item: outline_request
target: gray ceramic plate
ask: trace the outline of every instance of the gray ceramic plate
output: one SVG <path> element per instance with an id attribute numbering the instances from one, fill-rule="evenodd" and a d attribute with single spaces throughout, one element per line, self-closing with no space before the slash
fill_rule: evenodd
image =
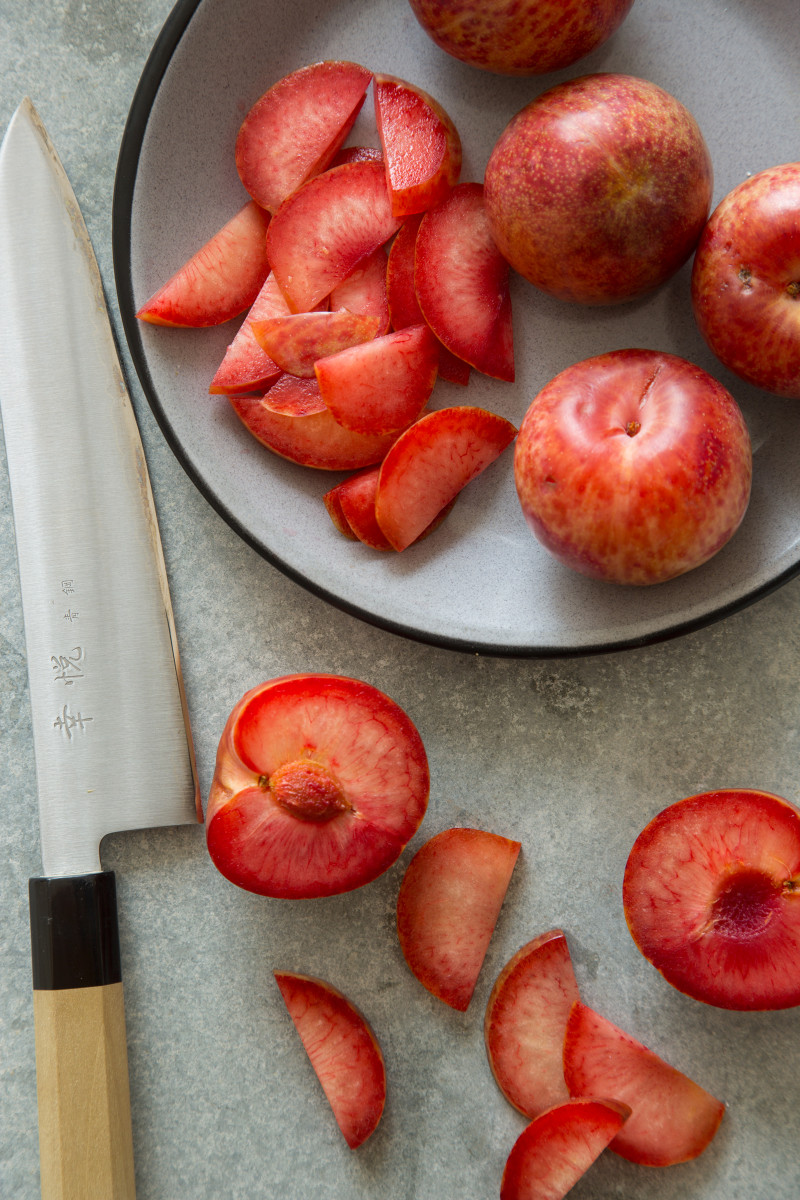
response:
<path id="1" fill-rule="evenodd" d="M 285 72 L 324 58 L 351 59 L 417 83 L 437 97 L 460 128 L 465 154 L 462 179 L 480 181 L 493 143 L 511 117 L 537 93 L 563 78 L 598 70 L 616 70 L 648 78 L 675 94 L 697 116 L 715 164 L 715 202 L 747 175 L 770 165 L 796 159 L 800 121 L 798 0 L 639 0 L 612 41 L 570 70 L 542 78 L 514 79 L 482 73 L 446 56 L 425 36 L 404 0 L 184 0 L 175 7 L 154 48 L 133 102 L 121 150 L 114 203 L 114 258 L 123 324 L 142 384 L 171 447 L 209 501 L 252 546 L 307 588 L 372 623 L 422 641 L 482 653 L 553 656 L 632 647 L 683 633 L 750 603 L 794 575 L 800 566 L 800 406 L 747 388 L 717 364 L 697 333 L 689 307 L 689 267 L 648 300 L 602 311 L 565 305 L 539 294 L 519 277 L 512 280 L 518 381 L 511 386 L 474 374 L 468 390 L 438 382 L 435 406 L 472 402 L 519 423 L 538 388 L 571 361 L 632 345 L 679 353 L 715 374 L 737 397 L 747 417 L 756 456 L 752 502 L 740 531 L 713 561 L 674 582 L 647 589 L 625 589 L 585 580 L 552 560 L 527 531 L 514 491 L 511 451 L 463 492 L 450 516 L 429 540 L 399 555 L 374 552 L 339 536 L 326 514 L 320 497 L 341 476 L 311 471 L 281 460 L 252 440 L 223 398 L 208 396 L 207 387 L 235 327 L 189 332 L 139 325 L 135 308 L 247 199 L 234 169 L 233 146 L 239 124 L 253 101 Z M 377 142 L 369 97 L 349 142 Z"/>

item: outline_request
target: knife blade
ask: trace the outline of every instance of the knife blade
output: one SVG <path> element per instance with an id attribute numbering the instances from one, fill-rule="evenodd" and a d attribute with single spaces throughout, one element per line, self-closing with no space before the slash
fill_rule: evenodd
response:
<path id="1" fill-rule="evenodd" d="M 42 1196 L 49 1200 L 127 1200 L 135 1194 L 124 1010 L 114 874 L 101 868 L 99 843 L 107 832 L 202 821 L 195 762 L 162 547 L 142 443 L 118 358 L 99 270 L 74 192 L 34 105 L 25 98 L 10 121 L 0 151 L 0 413 L 6 445 L 24 622 L 39 812 L 43 873 L 29 884 Z"/>

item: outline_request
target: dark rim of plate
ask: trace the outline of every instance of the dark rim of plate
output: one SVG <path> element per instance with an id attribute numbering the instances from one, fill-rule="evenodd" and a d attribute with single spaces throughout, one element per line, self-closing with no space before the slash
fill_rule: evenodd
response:
<path id="1" fill-rule="evenodd" d="M 131 261 L 131 219 L 140 155 L 152 106 L 176 49 L 203 0 L 178 0 L 163 26 L 147 60 L 135 92 L 123 134 L 117 163 L 112 203 L 112 257 L 121 321 L 131 357 L 143 390 L 162 433 L 182 467 L 206 500 L 244 542 L 295 582 L 332 605 L 372 625 L 414 641 L 461 652 L 497 657 L 557 659 L 572 657 L 584 657 L 646 647 L 697 631 L 745 608 L 773 592 L 800 573 L 800 562 L 733 601 L 688 620 L 632 638 L 571 647 L 525 646 L 478 642 L 421 631 L 376 615 L 349 602 L 304 576 L 246 529 L 210 487 L 187 456 L 163 406 L 150 373 L 135 313 Z"/>

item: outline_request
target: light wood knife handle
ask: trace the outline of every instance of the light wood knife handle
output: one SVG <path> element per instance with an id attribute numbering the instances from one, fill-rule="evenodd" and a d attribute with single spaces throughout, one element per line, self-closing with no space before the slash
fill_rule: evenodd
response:
<path id="1" fill-rule="evenodd" d="M 95 875 L 30 881 L 35 1031 L 42 1200 L 135 1200 L 135 1193 L 126 1036 L 113 872 Z"/>

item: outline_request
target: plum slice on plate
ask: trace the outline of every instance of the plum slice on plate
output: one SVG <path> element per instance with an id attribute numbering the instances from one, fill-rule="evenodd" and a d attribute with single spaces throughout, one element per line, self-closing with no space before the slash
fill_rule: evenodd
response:
<path id="1" fill-rule="evenodd" d="M 361 542 L 373 549 L 389 552 L 392 548 L 380 530 L 375 517 L 375 499 L 379 468 L 374 467 L 353 475 L 330 490 L 322 499 L 336 528 L 346 536 Z"/>
<path id="2" fill-rule="evenodd" d="M 417 298 L 414 277 L 414 268 L 416 237 L 423 214 L 419 214 L 406 219 L 392 242 L 389 252 L 386 275 L 387 298 L 389 308 L 391 327 L 396 330 L 426 322 Z M 464 386 L 468 385 L 471 368 L 469 364 L 458 358 L 439 341 L 439 374 L 442 379 Z"/>
<path id="3" fill-rule="evenodd" d="M 346 428 L 364 434 L 382 434 L 404 430 L 421 415 L 433 390 L 437 375 L 438 353 L 436 339 L 426 325 L 418 325 L 355 345 L 316 362 L 315 371 L 322 398 L 337 421 Z"/>
<path id="4" fill-rule="evenodd" d="M 394 215 L 403 217 L 425 211 L 440 202 L 458 181 L 462 162 L 462 149 L 459 134 L 451 119 L 439 103 L 421 88 L 389 75 L 377 74 L 373 82 L 376 122 L 381 142 Z"/>
<path id="5" fill-rule="evenodd" d="M 397 924 L 400 946 L 411 971 L 428 991 L 458 1011 L 467 1011 L 486 954 L 521 846 L 519 842 L 490 832 L 468 828 L 452 828 L 435 835 L 418 850 L 405 872 L 397 900 Z"/>
<path id="6" fill-rule="evenodd" d="M 264 396 L 231 395 L 229 399 L 231 406 L 248 431 L 270 451 L 299 465 L 317 469 L 338 471 L 359 470 L 382 461 L 397 435 L 393 433 L 376 435 L 359 434 L 345 429 L 335 420 L 322 399 L 316 380 L 283 374 Z"/>
<path id="7" fill-rule="evenodd" d="M 252 321 L 288 314 L 289 310 L 280 288 L 270 272 L 226 352 L 208 388 L 211 394 L 232 394 L 265 391 L 280 377 L 281 369 L 260 346 L 252 330 Z"/>
<path id="8" fill-rule="evenodd" d="M 357 1148 L 374 1132 L 382 1116 L 386 1094 L 386 1073 L 381 1049 L 366 1019 L 342 993 L 319 978 L 275 970 L 274 975 L 289 1013 L 347 1144 L 352 1149 Z"/>
<path id="9" fill-rule="evenodd" d="M 625 914 L 631 934 L 640 951 L 674 987 L 696 999 L 723 1008 L 742 1010 L 780 1009 L 800 1005 L 800 810 L 784 799 L 758 790 L 728 789 L 695 795 L 668 806 L 647 825 L 635 842 L 626 865 L 623 888 Z"/>
<path id="10" fill-rule="evenodd" d="M 267 258 L 292 311 L 301 312 L 310 310 L 351 274 L 361 262 L 391 238 L 401 224 L 401 219 L 393 216 L 382 163 L 377 161 L 359 161 L 335 167 L 307 182 L 290 195 L 272 219 L 267 234 Z"/>
<path id="11" fill-rule="evenodd" d="M 375 317 L 378 322 L 377 335 L 380 336 L 388 332 L 390 324 L 387 290 L 387 256 L 384 247 L 380 247 L 359 263 L 346 279 L 332 290 L 329 300 L 331 310 L 344 309 L 363 316 Z"/>
<path id="12" fill-rule="evenodd" d="M 355 63 L 344 61 L 323 61 L 304 67 L 282 78 L 264 93 L 251 108 L 240 127 L 235 146 L 235 163 L 244 188 L 264 208 L 274 213 L 286 197 L 305 181 L 326 168 L 346 138 L 362 106 L 372 73 Z"/>
<path id="13" fill-rule="evenodd" d="M 509 382 L 514 381 L 513 333 L 508 264 L 498 250 L 490 232 L 484 205 L 482 186 L 474 182 L 457 185 L 441 203 L 423 215 L 417 235 L 415 255 L 415 285 L 419 304 L 426 320 L 440 341 L 454 354 L 485 374 Z"/>
<path id="14" fill-rule="evenodd" d="M 261 347 L 284 372 L 302 377 L 314 377 L 316 360 L 374 338 L 378 329 L 378 317 L 364 316 L 342 309 L 331 312 L 316 312 L 279 315 L 251 322 L 252 332 Z"/>
<path id="15" fill-rule="evenodd" d="M 694 1081 L 580 1001 L 575 1001 L 568 1020 L 564 1043 L 564 1074 L 571 1096 L 609 1096 L 629 1106 L 632 1114 L 609 1148 L 631 1161 L 651 1166 L 668 1166 L 694 1159 L 706 1148 L 716 1133 L 724 1112 L 724 1105 Z"/>
<path id="16" fill-rule="evenodd" d="M 516 435 L 516 429 L 510 422 L 485 410 L 471 406 L 456 406 L 427 413 L 398 437 L 382 462 L 376 501 L 376 517 L 384 534 L 395 550 L 402 550 L 411 545 L 444 507 L 473 479 L 495 461 Z"/>
<path id="17" fill-rule="evenodd" d="M 500 1200 L 561 1200 L 587 1171 L 622 1128 L 630 1112 L 627 1106 L 611 1100 L 587 1098 L 568 1100 L 547 1110 L 529 1124 L 517 1140 L 506 1163 L 500 1191 Z"/>
<path id="18" fill-rule="evenodd" d="M 170 277 L 136 313 L 138 318 L 151 324 L 198 328 L 221 324 L 246 311 L 255 301 L 269 273 L 265 242 L 270 217 L 251 200 L 245 205 Z"/>
<path id="19" fill-rule="evenodd" d="M 484 1020 L 484 1035 L 488 1059 L 497 1084 L 510 1103 L 528 1117 L 535 1117 L 548 1108 L 569 1098 L 563 1070 L 563 1048 L 567 1022 L 572 1006 L 580 997 L 566 938 L 561 930 L 555 929 L 538 936 L 521 947 L 501 970 L 490 995 Z"/>
<path id="20" fill-rule="evenodd" d="M 375 879 L 395 861 L 422 821 L 428 801 L 429 771 L 423 743 L 412 721 L 392 699 L 365 682 L 332 675 L 303 674 L 276 678 L 248 691 L 233 709 L 221 737 L 206 816 L 207 845 L 213 862 L 227 879 L 246 890 L 268 896 L 286 898 L 329 896 L 352 890 Z"/>
<path id="21" fill-rule="evenodd" d="M 373 467 L 351 476 L 334 487 L 322 498 L 334 525 L 344 536 L 361 542 L 370 548 L 382 551 L 390 551 L 394 549 L 382 533 L 375 516 L 375 502 L 380 467 Z M 436 529 L 452 508 L 455 499 L 441 511 L 432 522 L 419 536 L 418 541 L 426 537 Z"/>

